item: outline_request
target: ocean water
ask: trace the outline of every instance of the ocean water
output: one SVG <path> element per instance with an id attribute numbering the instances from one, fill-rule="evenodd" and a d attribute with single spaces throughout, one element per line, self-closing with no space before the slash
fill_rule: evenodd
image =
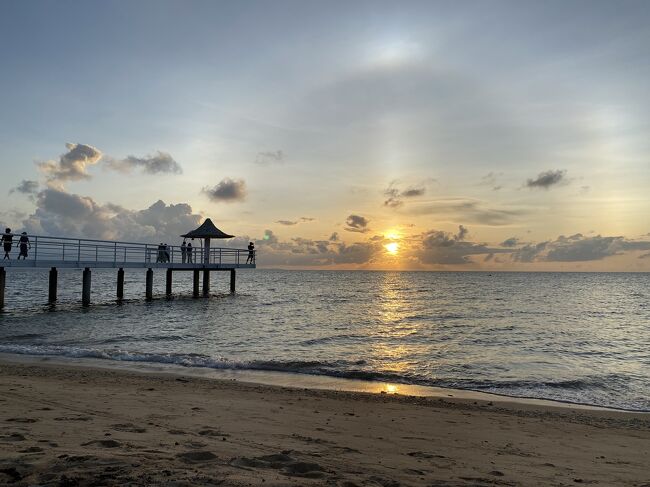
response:
<path id="1" fill-rule="evenodd" d="M 520 397 L 540 398 L 650 412 L 650 274 L 596 273 L 498 273 L 291 271 L 259 270 L 238 271 L 238 294 L 228 295 L 229 273 L 212 273 L 212 299 L 191 299 L 191 273 L 175 273 L 174 299 L 164 299 L 164 271 L 155 272 L 155 291 L 160 299 L 144 302 L 144 270 L 126 270 L 126 302 L 115 304 L 115 270 L 93 271 L 93 305 L 85 309 L 80 306 L 81 271 L 59 270 L 59 301 L 54 308 L 44 305 L 47 295 L 47 271 L 9 270 L 4 313 L 0 313 L 0 352 L 97 358 L 125 361 L 178 364 L 193 367 L 268 370 L 467 389 Z"/>

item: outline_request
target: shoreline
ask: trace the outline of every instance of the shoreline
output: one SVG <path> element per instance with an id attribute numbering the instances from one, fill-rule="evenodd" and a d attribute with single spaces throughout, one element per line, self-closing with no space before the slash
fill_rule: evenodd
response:
<path id="1" fill-rule="evenodd" d="M 124 370 L 44 360 L 12 362 L 0 356 L 0 484 L 56 486 L 145 485 L 203 486 L 226 485 L 373 487 L 421 486 L 564 485 L 586 483 L 637 487 L 648 481 L 646 461 L 650 453 L 650 415 L 454 397 L 432 397 L 285 387 L 252 383 L 230 378 L 200 377 L 163 371 Z"/>
<path id="2" fill-rule="evenodd" d="M 354 392 L 437 398 L 450 398 L 526 406 L 540 406 L 581 410 L 606 411 L 641 415 L 650 414 L 650 411 L 643 411 L 556 400 L 504 395 L 496 393 L 466 389 L 460 389 L 348 378 L 283 371 L 244 369 L 218 369 L 206 367 L 190 367 L 181 365 L 140 361 L 122 361 L 89 357 L 71 357 L 60 355 L 36 355 L 0 352 L 0 363 L 33 364 L 40 364 L 44 363 L 103 369 L 110 369 L 149 374 L 167 374 L 219 380 L 234 380 L 254 384 L 289 388 L 347 392 Z"/>

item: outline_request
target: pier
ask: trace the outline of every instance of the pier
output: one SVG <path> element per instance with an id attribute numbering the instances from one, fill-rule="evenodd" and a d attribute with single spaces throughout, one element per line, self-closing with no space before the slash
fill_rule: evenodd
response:
<path id="1" fill-rule="evenodd" d="M 230 293 L 236 292 L 236 269 L 252 269 L 256 267 L 254 250 L 217 247 L 211 247 L 211 240 L 217 238 L 233 238 L 215 227 L 209 218 L 200 227 L 181 236 L 193 244 L 191 248 L 179 246 L 86 239 L 28 235 L 30 247 L 26 259 L 18 260 L 19 251 L 17 245 L 22 235 L 14 234 L 10 259 L 0 260 L 0 308 L 4 307 L 7 272 L 12 269 L 37 268 L 49 268 L 48 291 L 48 303 L 55 303 L 57 299 L 59 269 L 83 269 L 80 289 L 82 305 L 87 306 L 91 303 L 91 283 L 92 269 L 117 268 L 116 283 L 116 300 L 124 299 L 124 269 L 145 269 L 145 299 L 153 300 L 153 270 L 165 270 L 165 295 L 170 298 L 173 294 L 173 272 L 193 272 L 193 296 L 197 298 L 202 294 L 208 297 L 210 290 L 210 272 L 230 272 Z"/>

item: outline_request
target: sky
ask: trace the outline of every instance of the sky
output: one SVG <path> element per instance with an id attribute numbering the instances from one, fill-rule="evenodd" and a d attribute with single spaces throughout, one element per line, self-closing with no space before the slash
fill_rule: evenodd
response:
<path id="1" fill-rule="evenodd" d="M 0 2 L 0 226 L 37 234 L 179 244 L 179 236 L 209 217 L 224 231 L 238 237 L 222 245 L 245 247 L 249 240 L 256 242 L 259 266 L 291 268 L 448 270 L 650 271 L 650 1 L 608 1 L 325 1 L 42 1 Z"/>

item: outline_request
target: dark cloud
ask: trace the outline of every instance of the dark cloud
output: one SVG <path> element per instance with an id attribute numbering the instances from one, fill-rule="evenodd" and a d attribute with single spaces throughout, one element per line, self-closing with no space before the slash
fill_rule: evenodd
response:
<path id="1" fill-rule="evenodd" d="M 468 264 L 473 261 L 469 258 L 473 255 L 490 254 L 505 252 L 501 249 L 489 248 L 486 244 L 463 241 L 469 232 L 463 225 L 460 225 L 458 233 L 454 235 L 448 232 L 437 230 L 431 230 L 421 235 L 421 247 L 415 249 L 414 254 L 419 261 L 424 264 L 448 265 L 461 264 Z"/>
<path id="2" fill-rule="evenodd" d="M 274 151 L 264 151 L 257 154 L 255 162 L 262 165 L 270 164 L 275 163 L 280 163 L 284 162 L 285 156 L 284 152 L 281 150 Z"/>
<path id="3" fill-rule="evenodd" d="M 515 237 L 511 237 L 501 242 L 501 244 L 500 245 L 504 247 L 516 247 L 519 243 L 519 239 Z"/>
<path id="4" fill-rule="evenodd" d="M 395 208 L 401 207 L 403 204 L 403 198 L 412 198 L 422 196 L 426 193 L 426 189 L 423 185 L 419 186 L 412 186 L 402 190 L 397 187 L 398 181 L 394 181 L 389 184 L 388 188 L 384 190 L 384 194 L 387 198 L 384 202 L 384 206 Z"/>
<path id="5" fill-rule="evenodd" d="M 91 177 L 87 172 L 88 167 L 95 164 L 101 159 L 102 155 L 101 151 L 89 145 L 69 143 L 65 145 L 69 151 L 61 155 L 58 161 L 51 160 L 39 163 L 38 166 L 50 182 L 58 182 L 73 181 L 87 179 Z"/>
<path id="6" fill-rule="evenodd" d="M 246 197 L 246 185 L 244 180 L 234 180 L 229 178 L 225 178 L 214 187 L 204 187 L 202 190 L 209 198 L 212 202 L 227 202 L 227 203 L 240 201 L 244 201 Z"/>
<path id="7" fill-rule="evenodd" d="M 552 262 L 573 262 L 594 261 L 621 254 L 627 251 L 639 251 L 650 250 L 650 241 L 636 240 L 630 240 L 620 236 L 614 236 L 604 237 L 599 235 L 592 237 L 586 237 L 582 234 L 578 233 L 570 236 L 559 236 L 556 240 L 543 242 L 536 244 L 528 244 L 514 251 L 512 255 L 514 261 L 525 262 L 543 261 Z"/>
<path id="8" fill-rule="evenodd" d="M 292 226 L 296 225 L 300 223 L 306 223 L 311 222 L 316 220 L 315 218 L 307 217 L 302 217 L 297 220 L 280 220 L 276 221 L 276 223 L 287 226 Z"/>
<path id="9" fill-rule="evenodd" d="M 526 186 L 530 188 L 535 188 L 548 189 L 561 183 L 566 181 L 566 170 L 551 170 L 540 173 L 535 179 L 527 179 Z"/>
<path id="10" fill-rule="evenodd" d="M 18 186 L 14 188 L 9 191 L 10 194 L 15 193 L 19 193 L 29 195 L 34 195 L 38 192 L 39 184 L 37 181 L 29 180 L 22 180 Z"/>
<path id="11" fill-rule="evenodd" d="M 362 216 L 352 214 L 347 217 L 346 222 L 347 227 L 345 229 L 346 231 L 364 233 L 369 230 L 368 226 L 369 220 Z"/>
<path id="12" fill-rule="evenodd" d="M 337 232 L 333 232 L 330 236 L 328 241 L 335 242 L 339 241 L 339 236 Z"/>
<path id="13" fill-rule="evenodd" d="M 546 241 L 535 244 L 527 244 L 513 252 L 512 256 L 514 261 L 519 262 L 533 262 L 546 248 L 549 243 Z"/>
<path id="14" fill-rule="evenodd" d="M 26 230 L 30 233 L 56 236 L 79 237 L 115 240 L 143 242 L 161 241 L 174 242 L 181 234 L 197 227 L 202 217 L 193 213 L 190 205 L 184 203 L 167 205 L 161 199 L 144 210 L 129 210 L 117 205 L 109 203 L 103 205 L 96 202 L 90 197 L 73 194 L 54 188 L 47 188 L 37 194 L 36 209 L 23 223 Z"/>
<path id="15" fill-rule="evenodd" d="M 144 172 L 150 174 L 168 173 L 175 174 L 182 174 L 182 168 L 173 158 L 169 153 L 158 151 L 153 155 L 149 155 L 142 157 L 129 156 L 125 159 L 121 160 L 109 159 L 106 164 L 109 168 L 120 171 L 129 172 L 134 169 L 140 169 Z"/>

